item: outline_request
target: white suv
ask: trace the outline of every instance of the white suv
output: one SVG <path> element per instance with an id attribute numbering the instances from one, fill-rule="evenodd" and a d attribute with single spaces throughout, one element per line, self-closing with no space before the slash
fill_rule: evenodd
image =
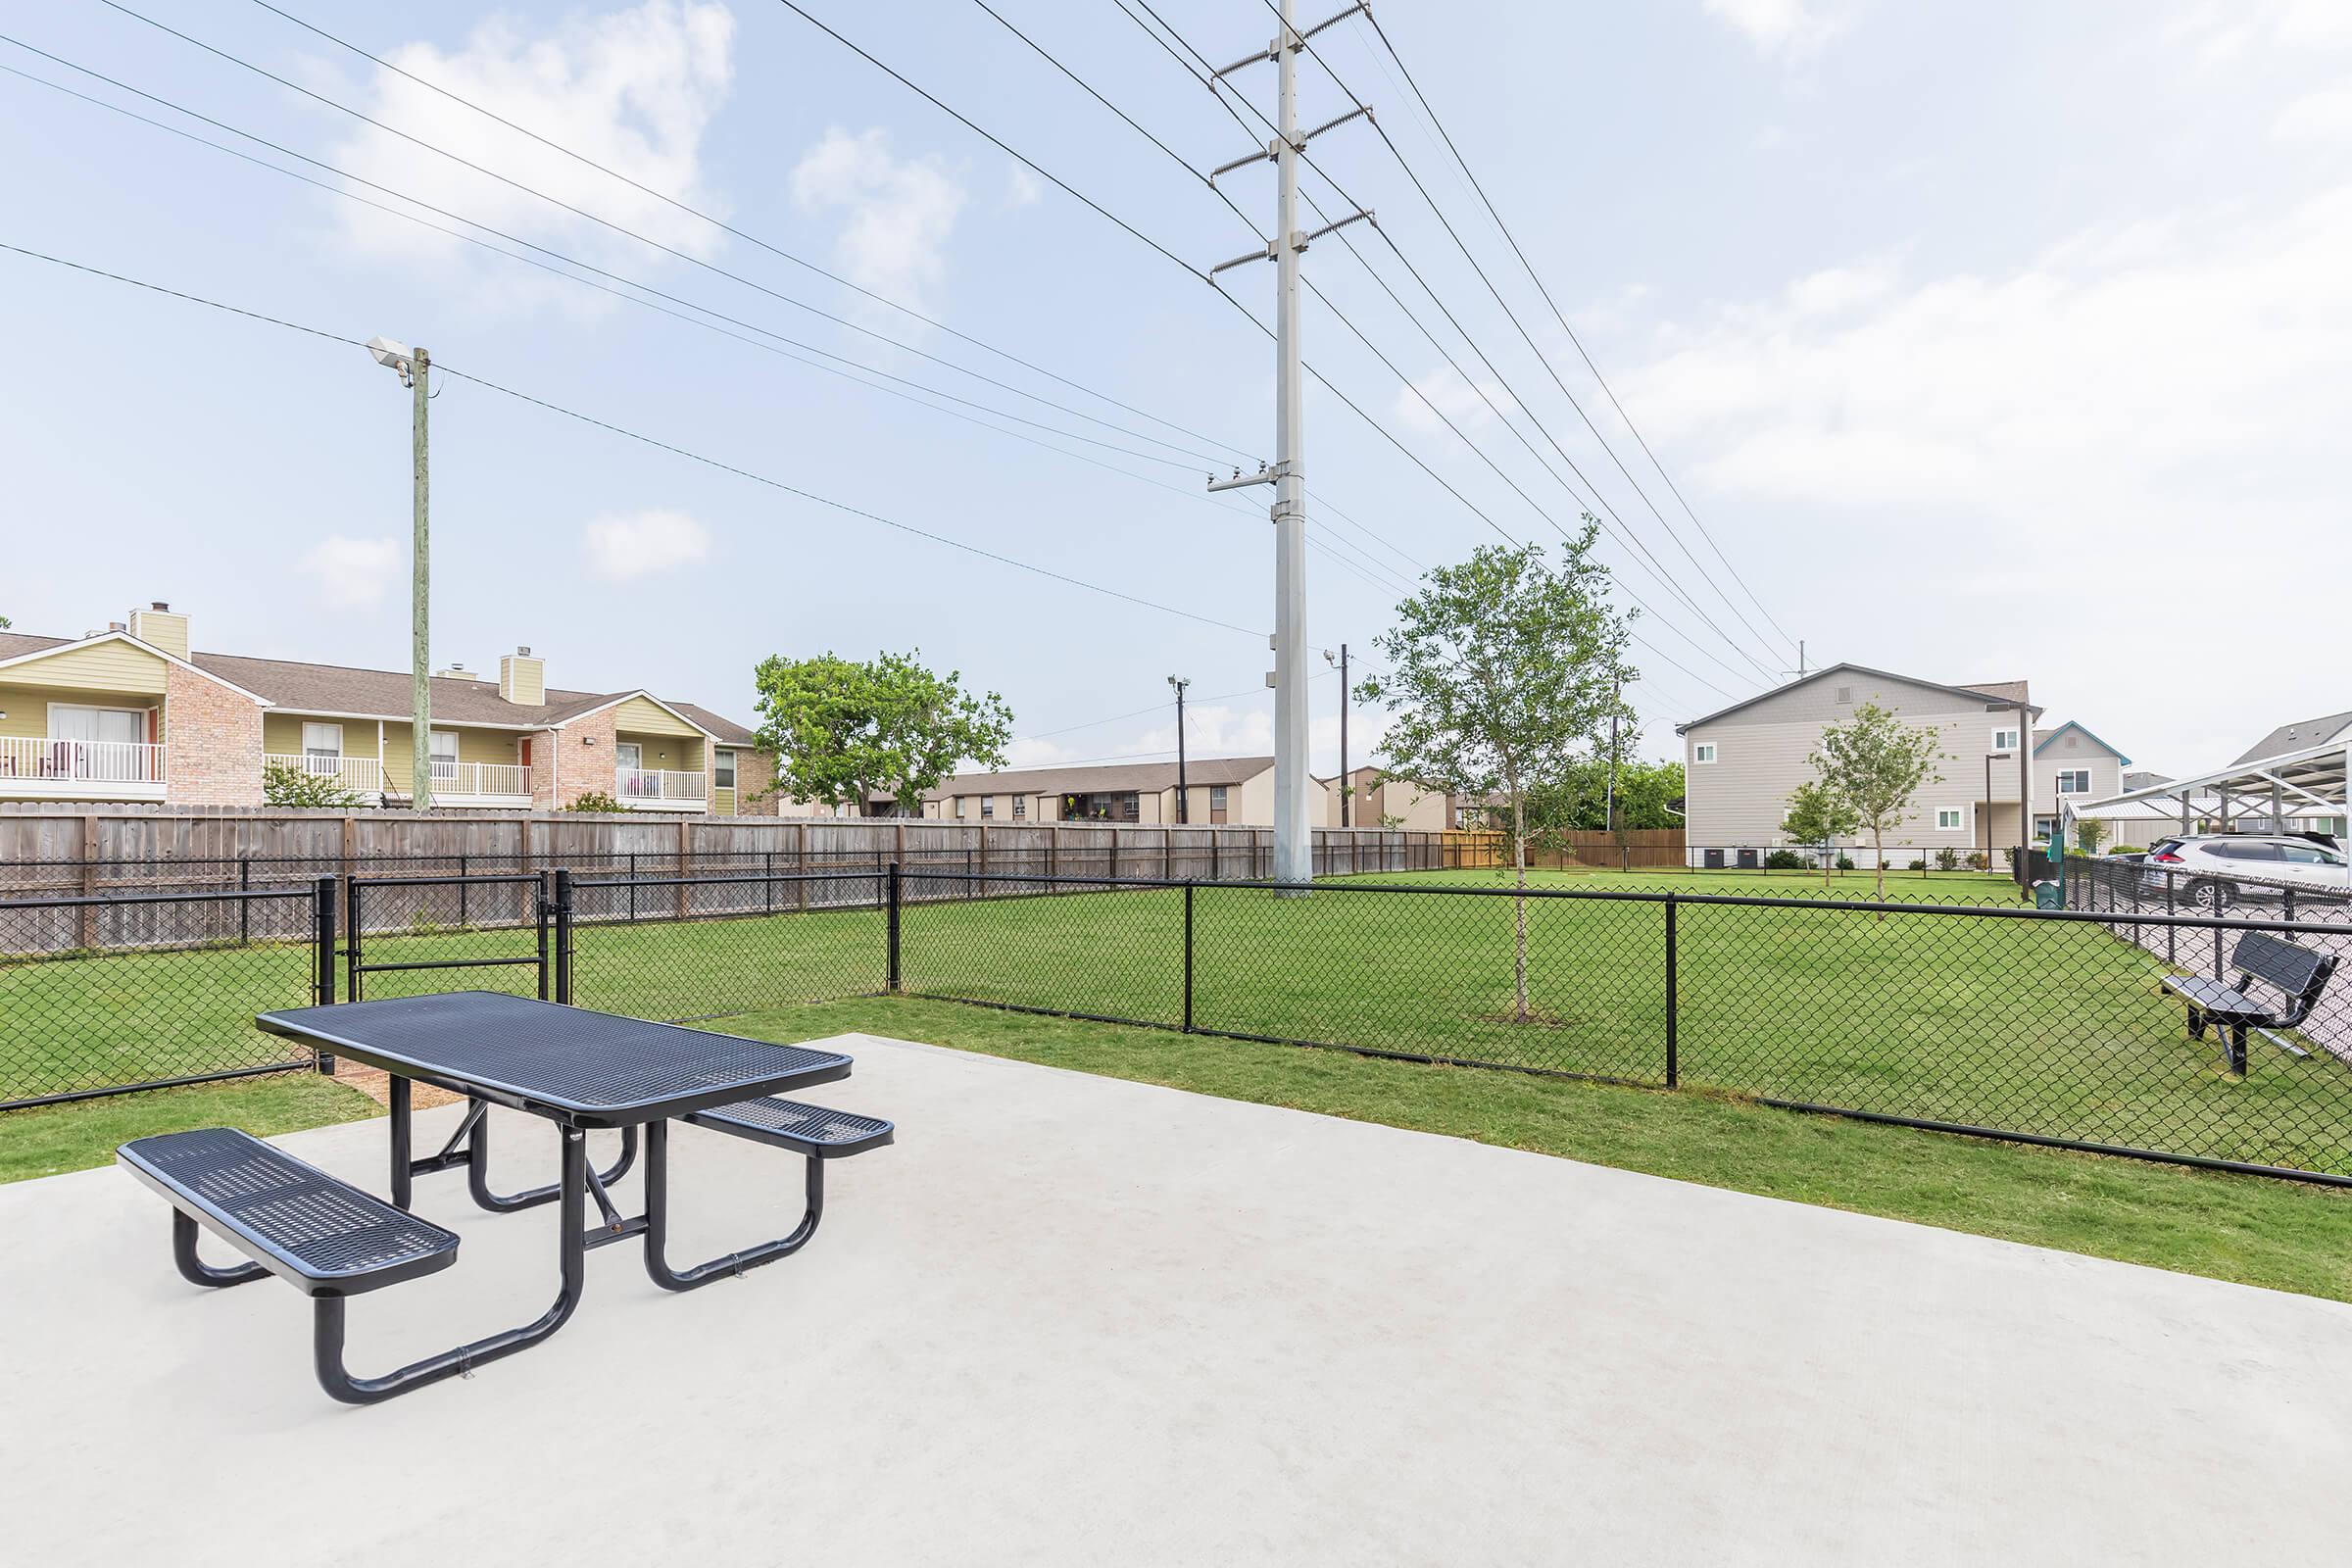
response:
<path id="1" fill-rule="evenodd" d="M 2246 899 L 2281 899 L 2289 890 L 2333 896 L 2336 901 L 2352 897 L 2352 868 L 2342 848 L 2319 836 L 2216 835 L 2161 838 L 2150 849 L 2144 860 L 2151 887 L 2159 890 L 2169 880 L 2181 902 L 2200 910 L 2217 911 Z"/>

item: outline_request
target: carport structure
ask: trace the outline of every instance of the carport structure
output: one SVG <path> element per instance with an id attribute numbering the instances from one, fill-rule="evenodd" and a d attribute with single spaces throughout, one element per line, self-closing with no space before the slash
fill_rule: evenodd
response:
<path id="1" fill-rule="evenodd" d="M 2074 818 L 2102 816 L 2117 806 L 2177 805 L 2180 832 L 2193 832 L 2198 818 L 2213 820 L 2222 832 L 2237 831 L 2241 819 L 2258 815 L 2274 830 L 2292 812 L 2332 818 L 2336 838 L 2343 838 L 2347 824 L 2347 779 L 2352 773 L 2352 747 L 2334 742 L 2238 761 L 2204 775 L 2174 780 L 2087 803 L 2061 796 L 2062 828 L 2070 830 Z"/>

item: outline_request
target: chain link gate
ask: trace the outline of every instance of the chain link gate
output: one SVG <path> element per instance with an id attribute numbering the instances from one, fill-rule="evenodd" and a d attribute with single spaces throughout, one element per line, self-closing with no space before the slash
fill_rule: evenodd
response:
<path id="1" fill-rule="evenodd" d="M 367 976 L 522 967 L 534 969 L 538 1000 L 568 1000 L 569 872 L 502 873 L 462 878 L 432 876 L 347 879 L 342 948 L 347 1002 L 367 1001 Z M 370 959 L 370 951 L 396 956 Z M 406 906 L 409 917 L 403 924 L 399 906 Z M 527 951 L 513 951 L 527 939 Z"/>

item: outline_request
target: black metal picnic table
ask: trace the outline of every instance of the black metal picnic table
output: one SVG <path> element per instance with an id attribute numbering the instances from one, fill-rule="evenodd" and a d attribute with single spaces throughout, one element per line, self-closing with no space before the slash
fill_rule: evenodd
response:
<path id="1" fill-rule="evenodd" d="M 805 1233 L 692 1269 L 672 1270 L 665 1259 L 668 1120 L 849 1076 L 854 1060 L 838 1053 L 729 1036 L 494 993 L 465 992 L 290 1009 L 259 1015 L 260 1028 L 385 1071 L 390 1077 L 390 1186 L 394 1207 L 410 1209 L 415 1176 L 463 1166 L 474 1200 L 496 1212 L 559 1203 L 560 1292 L 551 1307 L 531 1323 L 421 1360 L 377 1378 L 355 1379 L 342 1366 L 342 1297 L 319 1297 L 314 1351 L 321 1380 L 337 1397 L 364 1403 L 464 1371 L 538 1344 L 567 1322 L 581 1295 L 586 1250 L 642 1235 L 648 1273 L 664 1288 L 685 1290 L 790 1251 Z M 501 1196 L 488 1182 L 487 1109 L 494 1104 L 554 1122 L 561 1144 L 560 1175 L 550 1186 Z M 468 1098 L 462 1125 L 438 1153 L 419 1159 L 412 1151 L 411 1082 L 426 1083 Z M 646 1204 L 644 1213 L 624 1218 L 606 1190 L 632 1165 L 640 1127 L 645 1134 Z M 599 1173 L 586 1158 L 586 1134 L 593 1129 L 619 1129 L 623 1147 L 614 1166 Z M 584 1211 L 593 1197 L 604 1223 L 591 1235 Z M 811 1199 L 821 1199 L 816 1162 L 811 1160 Z"/>

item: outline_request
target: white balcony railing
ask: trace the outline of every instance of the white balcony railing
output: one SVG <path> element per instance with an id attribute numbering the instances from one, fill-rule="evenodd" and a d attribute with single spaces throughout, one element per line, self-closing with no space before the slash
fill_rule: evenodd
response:
<path id="1" fill-rule="evenodd" d="M 265 756 L 265 765 L 287 767 L 315 777 L 330 778 L 355 796 L 379 796 L 383 787 L 383 773 L 380 760 L 293 754 L 269 754 Z"/>
<path id="2" fill-rule="evenodd" d="M 436 796 L 468 796 L 528 798 L 532 792 L 531 767 L 522 764 L 461 762 L 435 759 L 431 771 L 432 788 Z"/>
<path id="3" fill-rule="evenodd" d="M 87 741 L 30 737 L 0 737 L 0 787 L 53 794 L 88 785 L 131 793 L 161 793 L 166 780 L 166 747 L 161 744 Z"/>
<path id="4" fill-rule="evenodd" d="M 616 768 L 616 797 L 624 802 L 670 802 L 702 804 L 706 801 L 706 774 L 701 771 L 687 771 L 624 768 Z"/>

